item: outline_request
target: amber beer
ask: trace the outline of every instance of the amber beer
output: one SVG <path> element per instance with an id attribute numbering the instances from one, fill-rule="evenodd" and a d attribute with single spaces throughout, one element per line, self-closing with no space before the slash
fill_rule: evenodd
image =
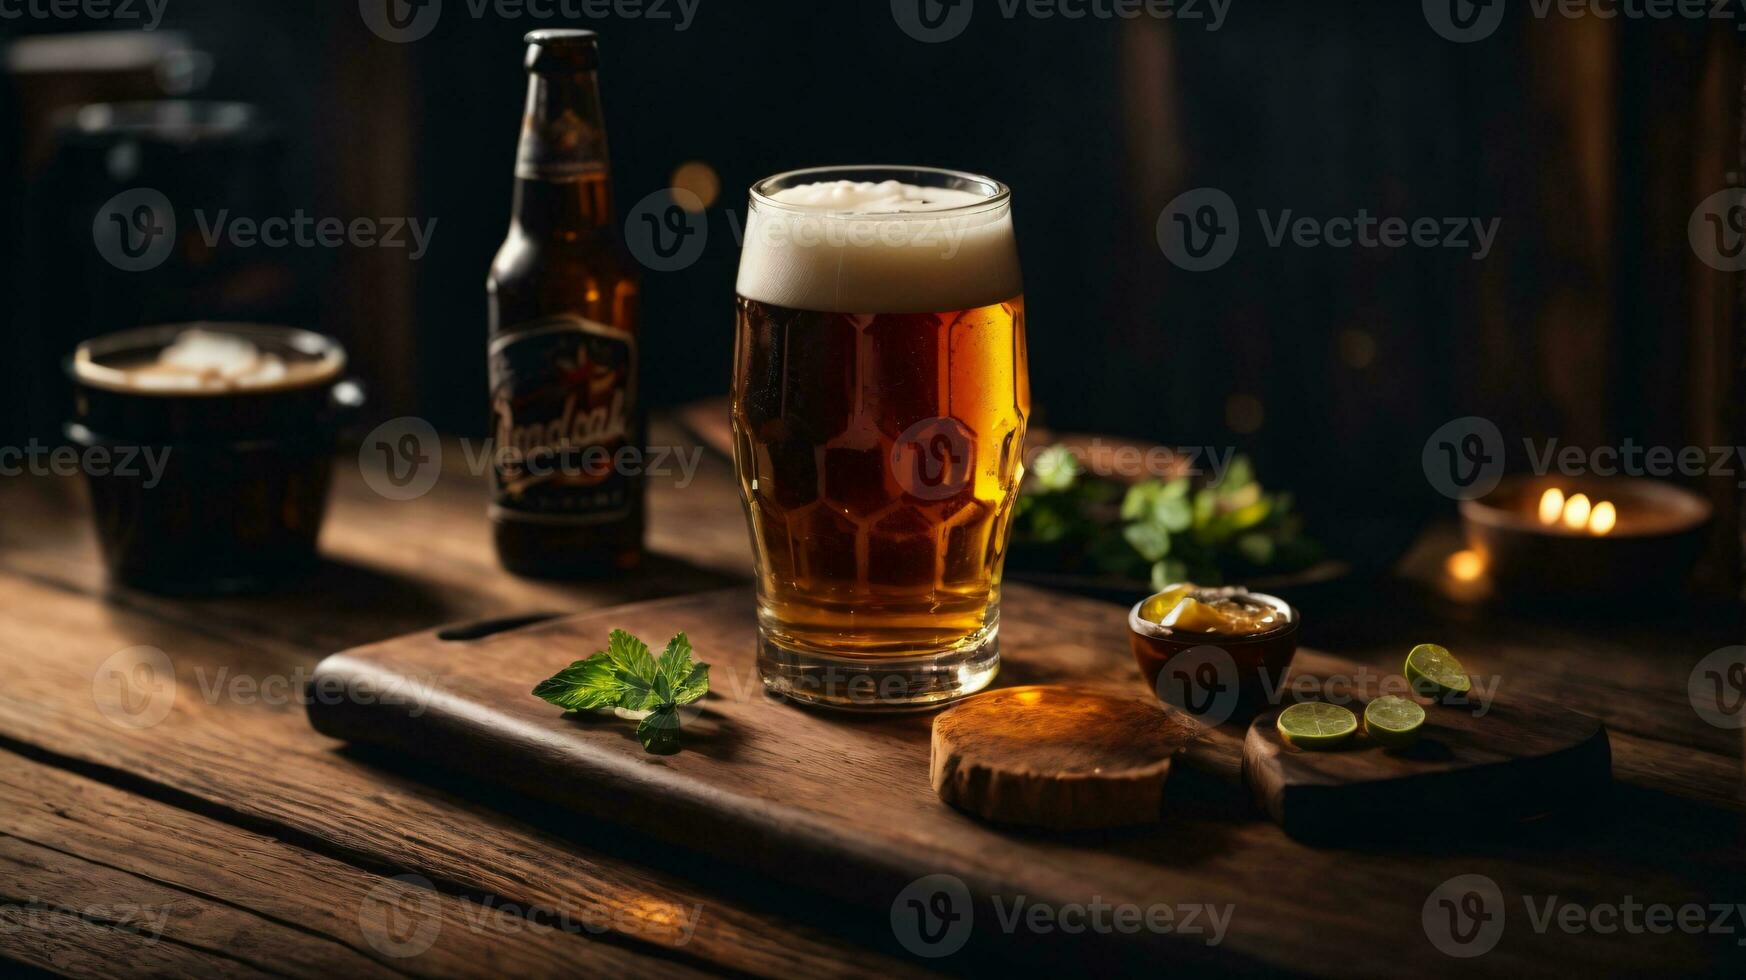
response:
<path id="1" fill-rule="evenodd" d="M 499 559 L 513 573 L 544 577 L 598 576 L 633 567 L 640 561 L 644 521 L 643 430 L 638 404 L 638 277 L 617 233 L 596 70 L 599 56 L 593 31 L 541 30 L 526 35 L 529 88 L 517 157 L 511 226 L 488 276 L 490 327 L 488 360 L 493 440 L 490 513 Z"/>
<path id="2" fill-rule="evenodd" d="M 1006 187 L 984 177 L 923 168 L 859 167 L 802 171 L 773 177 L 754 186 L 737 288 L 737 336 L 732 415 L 736 464 L 757 563 L 761 674 L 770 690 L 800 700 L 853 709 L 913 708 L 942 703 L 986 687 L 998 668 L 999 589 L 1029 407 L 1022 291 Z"/>

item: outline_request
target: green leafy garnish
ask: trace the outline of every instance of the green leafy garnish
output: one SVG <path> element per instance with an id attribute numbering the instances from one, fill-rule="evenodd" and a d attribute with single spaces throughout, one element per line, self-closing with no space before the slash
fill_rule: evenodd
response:
<path id="1" fill-rule="evenodd" d="M 1078 461 L 1066 446 L 1051 446 L 1039 453 L 1030 473 L 1038 485 L 1049 491 L 1060 491 L 1068 489 L 1075 483 L 1081 471 Z"/>
<path id="2" fill-rule="evenodd" d="M 1015 565 L 1151 581 L 1154 590 L 1183 580 L 1211 584 L 1258 575 L 1286 573 L 1306 567 L 1319 559 L 1319 550 L 1302 532 L 1302 519 L 1293 513 L 1290 494 L 1266 492 L 1256 479 L 1251 460 L 1238 455 L 1217 482 L 1201 481 L 1185 475 L 1167 479 L 1153 478 L 1124 487 L 1114 480 L 1086 472 L 1066 446 L 1051 446 L 1039 454 L 1022 490 L 1015 522 L 1013 560 Z"/>
<path id="3" fill-rule="evenodd" d="M 680 723 L 676 704 L 666 704 L 652 711 L 638 723 L 637 735 L 647 752 L 666 755 L 676 753 L 679 749 L 677 737 Z"/>
<path id="4" fill-rule="evenodd" d="M 680 707 L 701 699 L 708 690 L 709 664 L 693 662 L 689 639 L 683 631 L 672 638 L 657 660 L 643 641 L 623 630 L 612 630 L 606 650 L 597 652 L 586 660 L 577 661 L 534 687 L 533 695 L 572 712 L 588 710 L 613 712 L 639 720 L 637 735 L 646 751 L 657 754 L 671 754 L 679 751 Z"/>

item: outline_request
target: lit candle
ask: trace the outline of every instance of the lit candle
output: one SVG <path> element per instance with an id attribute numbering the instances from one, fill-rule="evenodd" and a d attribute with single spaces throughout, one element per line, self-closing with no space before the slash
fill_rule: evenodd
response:
<path id="1" fill-rule="evenodd" d="M 1543 492 L 1538 505 L 1539 522 L 1544 526 L 1551 527 L 1561 523 L 1570 530 L 1587 532 L 1596 536 L 1605 536 L 1613 530 L 1617 522 L 1617 510 L 1612 502 L 1604 500 L 1592 504 L 1588 497 L 1581 493 L 1572 494 L 1567 498 L 1561 489 L 1554 487 Z"/>
<path id="2" fill-rule="evenodd" d="M 1558 488 L 1554 487 L 1546 490 L 1541 498 L 1539 506 L 1539 519 L 1542 524 L 1549 525 L 1557 522 L 1563 510 L 1565 502 L 1564 493 Z"/>
<path id="3" fill-rule="evenodd" d="M 1591 507 L 1589 499 L 1584 494 L 1578 493 L 1569 497 L 1565 504 L 1563 514 L 1563 524 L 1572 530 L 1581 530 L 1585 528 L 1590 514 Z"/>
<path id="4" fill-rule="evenodd" d="M 1446 559 L 1445 568 L 1449 575 L 1458 582 L 1467 583 L 1477 581 L 1485 572 L 1485 563 L 1483 557 L 1475 551 L 1464 549 L 1453 553 Z"/>

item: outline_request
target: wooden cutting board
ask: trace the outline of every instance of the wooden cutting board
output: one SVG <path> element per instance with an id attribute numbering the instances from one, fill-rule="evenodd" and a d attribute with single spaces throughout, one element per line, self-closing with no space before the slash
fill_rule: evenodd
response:
<path id="1" fill-rule="evenodd" d="M 1368 743 L 1361 735 L 1334 749 L 1298 749 L 1285 742 L 1276 727 L 1278 708 L 1256 717 L 1245 739 L 1244 773 L 1259 805 L 1292 836 L 1312 841 L 1391 837 L 1406 824 L 1438 821 L 1453 835 L 1477 821 L 1502 821 L 1530 817 L 1589 800 L 1610 782 L 1611 758 L 1608 736 L 1599 720 L 1541 700 L 1501 697 L 1445 704 L 1429 703 L 1418 740 L 1408 747 L 1384 749 Z M 1400 694 L 1399 689 L 1380 690 L 1381 679 L 1373 674 L 1335 700 L 1362 718 L 1365 704 L 1383 693 Z"/>
<path id="2" fill-rule="evenodd" d="M 991 930 L 1007 945 L 1035 940 L 1058 955 L 1061 945 L 1005 931 L 989 904 L 1006 895 L 1060 907 L 1088 903 L 1248 903 L 1241 927 L 1258 934 L 1216 946 L 1182 931 L 1086 934 L 1101 963 L 1215 962 L 1225 969 L 1266 966 L 1267 936 L 1302 928 L 1310 941 L 1316 924 L 1268 915 L 1256 902 L 1278 870 L 1268 860 L 1227 856 L 1217 877 L 1196 873 L 1196 855 L 1178 853 L 1168 834 L 1173 811 L 1186 807 L 1204 820 L 1208 807 L 1253 820 L 1243 780 L 1244 726 L 1197 730 L 1165 786 L 1157 825 L 1119 832 L 1044 833 L 991 826 L 943 804 L 929 784 L 931 714 L 870 717 L 799 708 L 765 694 L 755 668 L 753 603 L 749 592 L 736 589 L 638 604 L 562 618 L 526 618 L 425 632 L 329 656 L 317 670 L 308 714 L 325 734 L 403 752 L 754 870 L 890 913 L 900 942 L 915 931 L 904 896 L 918 909 L 934 909 L 938 894 L 957 891 L 977 909 L 975 936 Z M 685 723 L 680 754 L 660 757 L 643 752 L 631 723 L 609 717 L 571 717 L 529 694 L 536 682 L 601 648 L 614 627 L 629 630 L 658 648 L 675 632 L 687 631 L 699 659 L 711 664 L 711 693 Z M 1130 697 L 1147 692 L 1128 647 L 1125 608 L 1011 585 L 1003 603 L 1003 667 L 996 685 L 1061 684 Z M 1351 664 L 1300 650 L 1316 670 L 1356 670 Z M 1291 770 L 1296 787 L 1322 777 L 1309 767 Z M 917 887 L 930 893 L 915 905 Z"/>

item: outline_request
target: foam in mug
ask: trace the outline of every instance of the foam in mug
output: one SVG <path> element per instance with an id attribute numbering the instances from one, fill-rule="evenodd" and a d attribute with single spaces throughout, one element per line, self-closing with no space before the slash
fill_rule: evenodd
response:
<path id="1" fill-rule="evenodd" d="M 915 313 L 966 310 L 1006 302 L 1023 292 L 1009 207 L 974 191 L 920 186 L 891 180 L 876 183 L 841 180 L 791 186 L 756 200 L 749 215 L 736 290 L 745 299 L 793 309 L 842 313 Z"/>
<path id="2" fill-rule="evenodd" d="M 133 351 L 108 359 L 94 357 L 84 348 L 75 357 L 75 370 L 81 380 L 105 388 L 142 393 L 187 394 L 219 394 L 238 391 L 261 391 L 316 383 L 338 374 L 342 362 L 336 353 L 315 357 L 266 349 L 244 336 L 220 330 L 195 328 L 179 331 L 167 345 L 144 351 Z"/>

